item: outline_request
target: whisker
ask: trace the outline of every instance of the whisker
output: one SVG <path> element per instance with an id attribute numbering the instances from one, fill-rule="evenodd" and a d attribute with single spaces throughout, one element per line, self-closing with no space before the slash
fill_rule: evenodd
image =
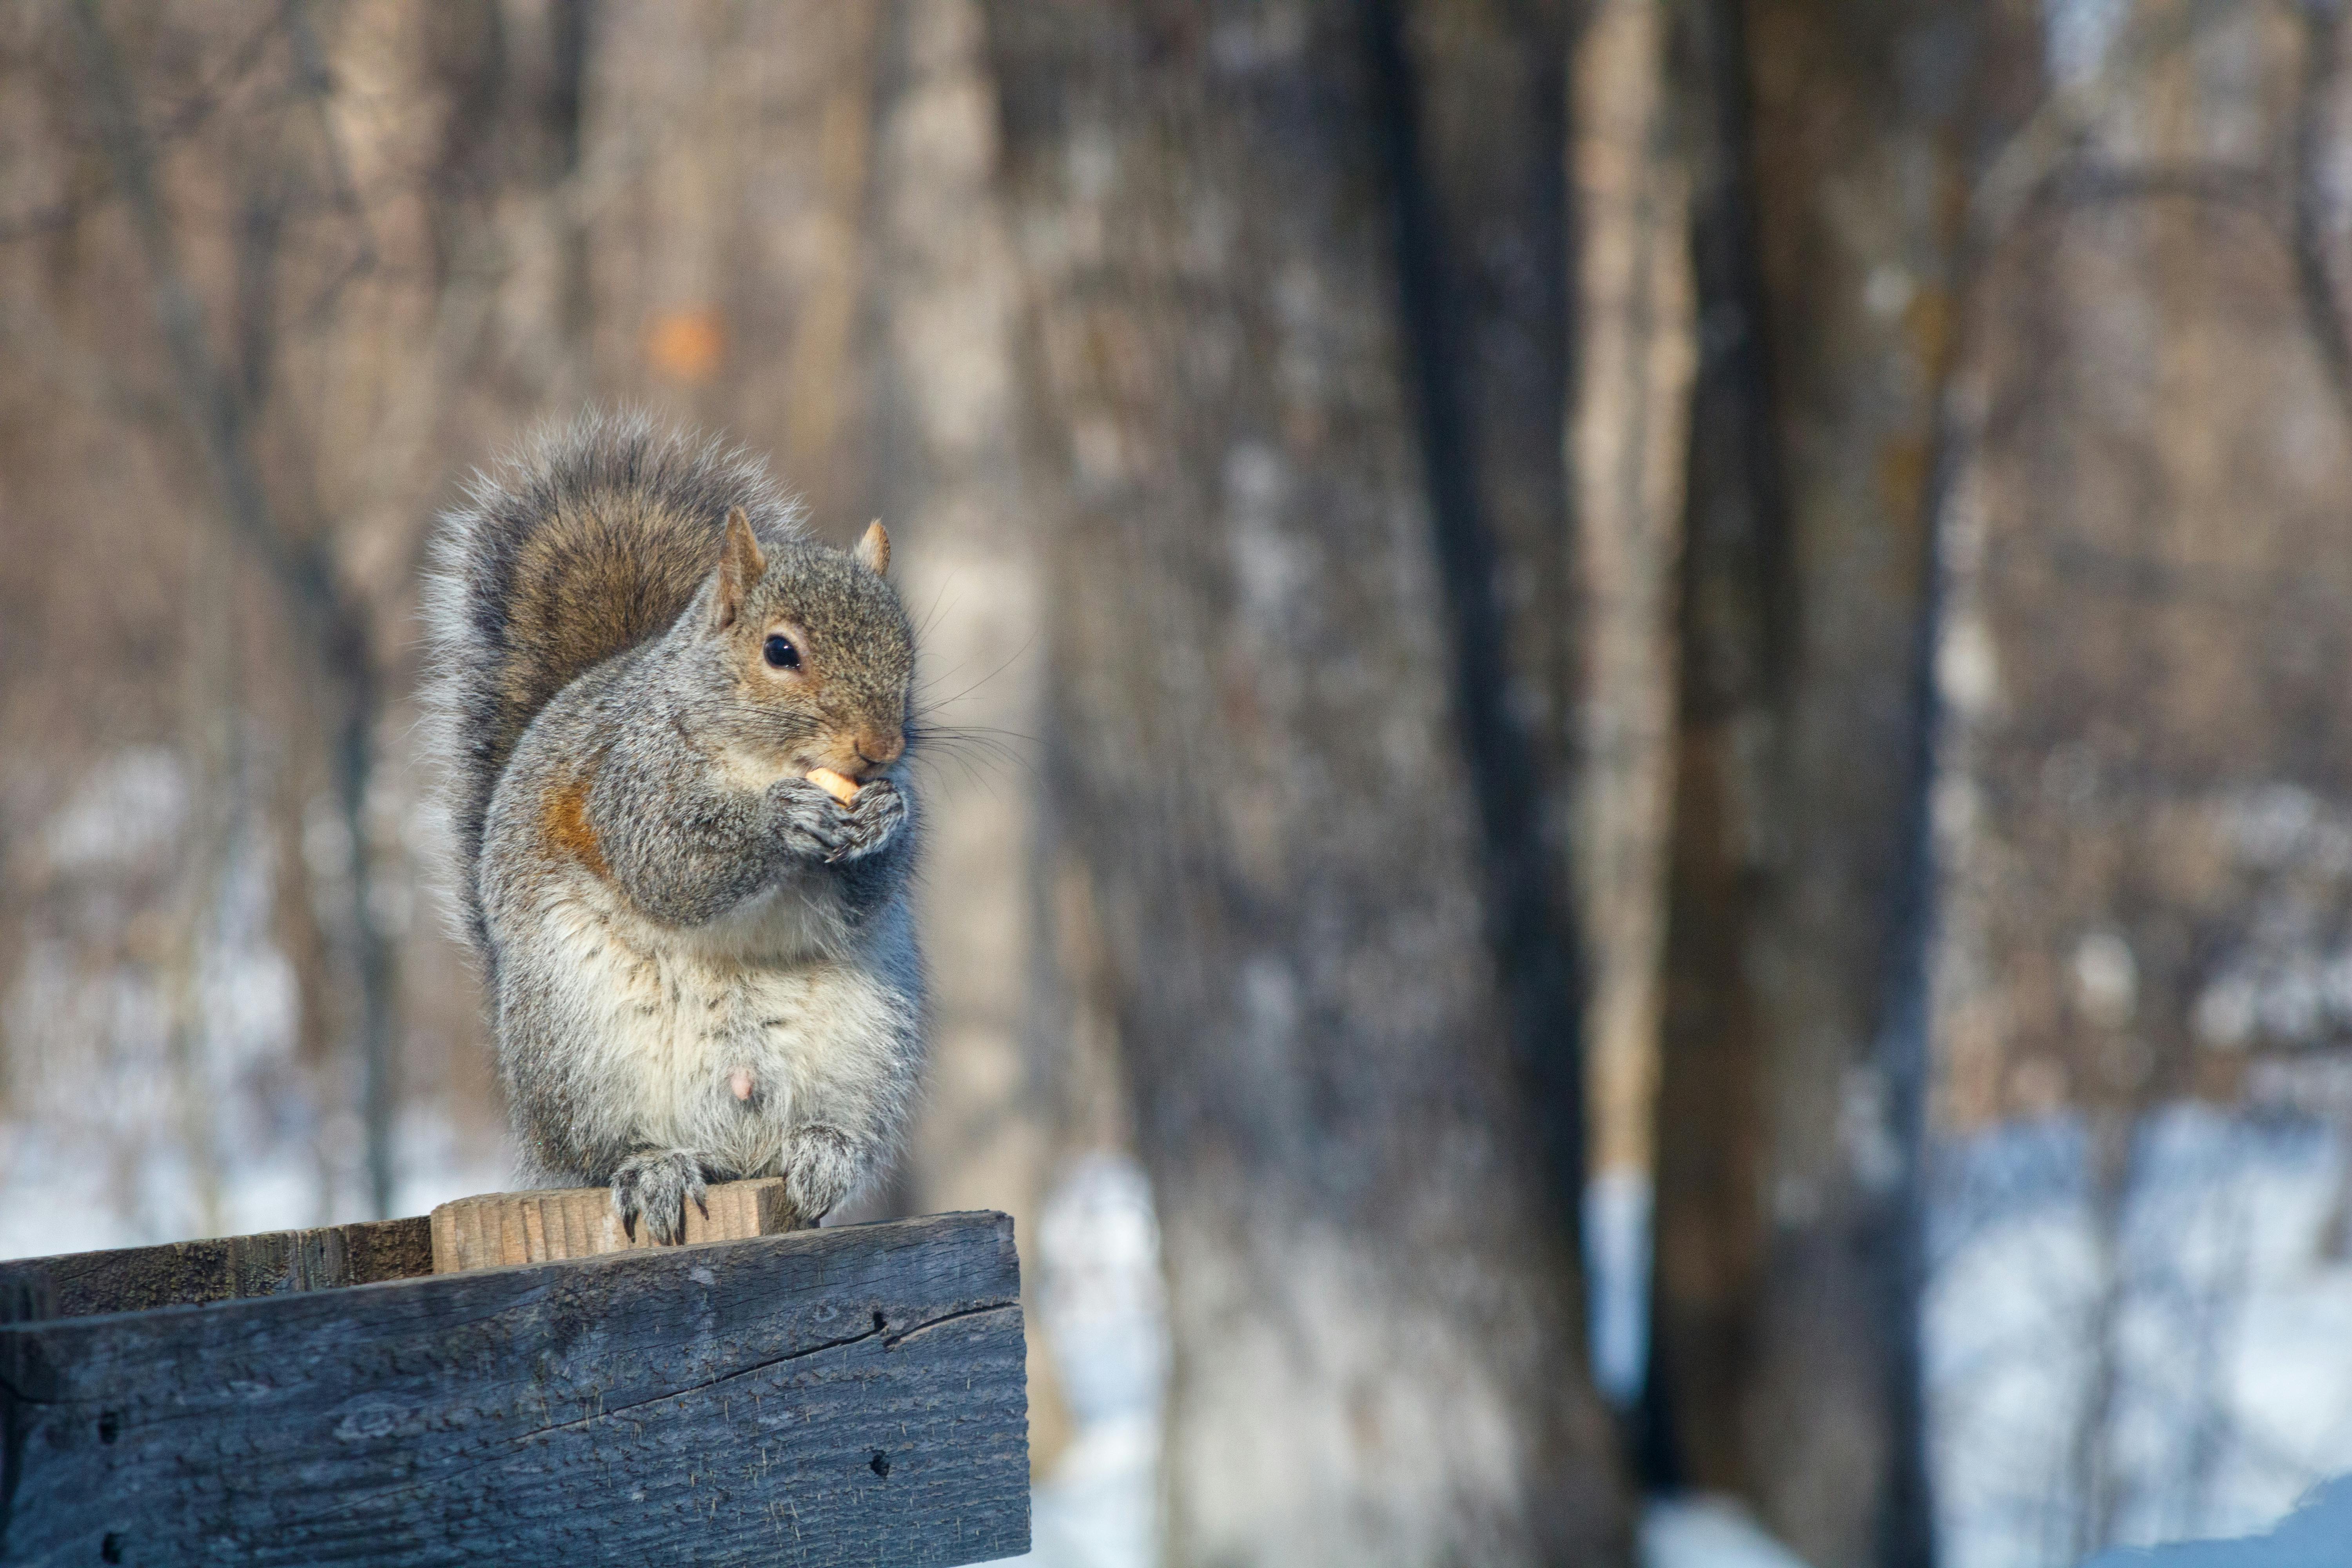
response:
<path id="1" fill-rule="evenodd" d="M 908 726 L 908 744 L 919 761 L 940 763 L 953 762 L 972 781 L 987 786 L 991 771 L 1010 766 L 1042 783 L 1043 776 L 1034 754 L 1043 745 L 1036 738 L 986 726 L 935 725 L 919 719 Z"/>
<path id="2" fill-rule="evenodd" d="M 933 603 L 926 612 L 923 619 L 917 628 L 917 639 L 919 644 L 938 623 L 943 600 L 949 584 L 943 581 L 935 592 Z"/>
<path id="3" fill-rule="evenodd" d="M 1035 756 L 1026 748 L 1016 748 L 990 736 L 940 736 L 915 742 L 915 753 L 930 752 L 940 757 L 981 757 L 1013 766 L 1032 766 Z"/>
<path id="4" fill-rule="evenodd" d="M 929 700 L 928 689 L 919 694 L 924 699 L 926 707 L 935 710 L 961 700 L 1002 674 L 1026 653 L 1035 641 L 1036 635 L 1034 631 L 1019 647 L 992 670 L 951 697 L 935 701 Z M 937 679 L 942 680 L 947 678 L 943 676 Z"/>

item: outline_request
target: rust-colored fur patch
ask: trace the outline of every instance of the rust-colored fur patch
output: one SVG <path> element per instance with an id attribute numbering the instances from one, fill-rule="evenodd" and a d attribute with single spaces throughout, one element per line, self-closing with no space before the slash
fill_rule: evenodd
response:
<path id="1" fill-rule="evenodd" d="M 609 874 L 597 836 L 586 814 L 590 779 L 583 776 L 547 791 L 542 801 L 541 831 L 547 841 L 573 855 L 600 878 Z"/>

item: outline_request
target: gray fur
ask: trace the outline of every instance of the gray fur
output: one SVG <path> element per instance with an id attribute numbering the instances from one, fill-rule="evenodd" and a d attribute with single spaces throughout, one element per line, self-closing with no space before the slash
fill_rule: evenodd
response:
<path id="1" fill-rule="evenodd" d="M 621 1217 L 673 1240 L 705 1180 L 782 1173 L 798 1210 L 812 1220 L 840 1203 L 887 1163 L 900 1135 L 919 1061 L 924 984 L 906 896 L 919 835 L 906 754 L 887 750 L 908 731 L 912 632 L 895 591 L 847 554 L 801 538 L 795 515 L 752 463 L 633 420 L 590 416 L 474 490 L 473 506 L 447 519 L 431 600 L 463 905 L 487 973 L 502 1078 L 531 1176 L 545 1183 L 611 1184 Z M 716 563 L 730 508 L 747 511 L 765 564 L 727 624 Z M 806 658 L 788 673 L 761 659 L 762 637 L 783 626 Z M 820 764 L 864 780 L 846 807 L 803 775 Z M 658 626 L 642 610 L 602 614 L 614 592 L 651 600 Z"/>

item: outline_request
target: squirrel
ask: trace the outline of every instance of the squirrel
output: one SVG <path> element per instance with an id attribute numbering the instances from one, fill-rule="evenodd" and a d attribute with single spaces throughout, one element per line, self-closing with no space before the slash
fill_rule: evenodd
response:
<path id="1" fill-rule="evenodd" d="M 754 459 L 632 416 L 590 414 L 472 481 L 468 503 L 444 515 L 425 598 L 435 666 L 430 693 L 455 833 L 459 912 L 483 967 L 501 1079 L 529 1173 L 548 1185 L 607 1185 L 626 1234 L 673 1243 L 710 1181 L 781 1174 L 799 1224 L 814 1224 L 889 1162 L 908 1110 L 923 1039 L 924 983 L 908 895 L 919 834 L 908 768 L 915 634 L 887 573 L 891 544 L 878 520 L 848 553 L 807 538 L 803 515 Z M 807 776 L 829 768 L 845 802 Z"/>

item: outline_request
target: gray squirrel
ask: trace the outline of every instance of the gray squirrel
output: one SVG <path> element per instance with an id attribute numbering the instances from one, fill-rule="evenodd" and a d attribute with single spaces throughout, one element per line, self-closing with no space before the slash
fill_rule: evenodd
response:
<path id="1" fill-rule="evenodd" d="M 814 1224 L 888 1162 L 908 1111 L 919 1060 L 925 990 L 907 895 L 918 837 L 908 766 L 914 632 L 887 574 L 890 542 L 877 521 L 850 553 L 807 539 L 802 515 L 754 461 L 631 416 L 593 415 L 547 435 L 498 472 L 476 477 L 468 505 L 446 515 L 425 596 L 436 664 L 433 685 L 457 851 L 457 901 L 485 973 L 501 1076 L 530 1174 L 549 1184 L 608 1184 L 624 1226 L 674 1242 L 709 1181 L 781 1173 L 801 1222 Z"/>

